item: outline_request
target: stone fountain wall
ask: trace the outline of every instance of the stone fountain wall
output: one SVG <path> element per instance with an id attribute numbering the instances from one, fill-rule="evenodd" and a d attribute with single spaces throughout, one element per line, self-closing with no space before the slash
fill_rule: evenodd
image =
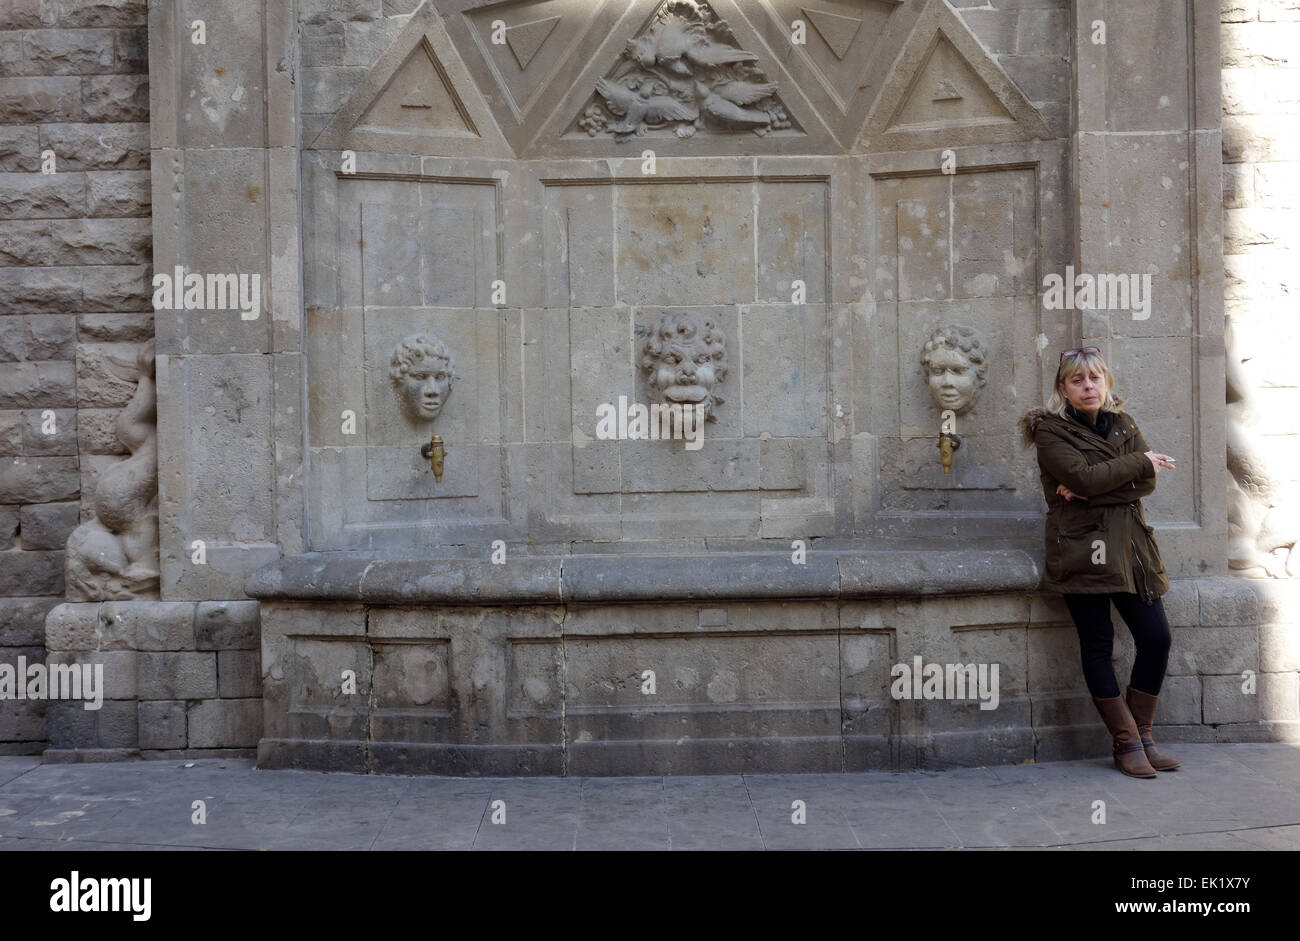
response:
<path id="1" fill-rule="evenodd" d="M 297 4 L 151 2 L 149 7 L 154 272 L 260 275 L 259 310 L 165 307 L 156 311 L 158 602 L 104 594 L 51 613 L 49 650 L 115 662 L 114 720 L 71 715 L 49 733 L 58 757 L 257 748 L 263 764 L 452 773 L 583 773 L 939 766 L 1099 753 L 1104 738 L 1078 676 L 1074 634 L 1060 599 L 1040 593 L 1042 502 L 1032 455 L 1016 444 L 1015 418 L 1047 397 L 1060 348 L 1102 345 L 1149 440 L 1183 459 L 1147 505 L 1175 586 L 1165 601 L 1177 636 L 1161 712 L 1167 739 L 1287 736 L 1300 716 L 1300 669 L 1286 591 L 1228 576 L 1218 5 L 1196 0 L 1138 5 L 1090 0 L 753 2 L 300 0 Z M 889 667 L 910 660 L 1000 663 L 1001 705 L 892 699 Z M 1043 302 L 1044 276 L 1068 269 L 1152 278 L 1150 311 L 1054 309 Z M 619 402 L 704 405 L 703 442 L 609 439 L 598 416 Z M 945 428 L 962 439 L 945 474 L 938 445 Z"/>

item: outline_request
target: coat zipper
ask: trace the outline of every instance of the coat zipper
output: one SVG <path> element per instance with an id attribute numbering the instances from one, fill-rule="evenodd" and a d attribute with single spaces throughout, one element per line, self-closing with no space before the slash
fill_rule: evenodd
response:
<path id="1" fill-rule="evenodd" d="M 1138 570 L 1142 575 L 1141 594 L 1145 599 L 1145 604 L 1149 606 L 1153 603 L 1153 598 L 1150 590 L 1146 583 L 1146 574 L 1140 559 L 1135 541 L 1131 540 L 1131 546 L 1134 552 L 1134 561 Z"/>

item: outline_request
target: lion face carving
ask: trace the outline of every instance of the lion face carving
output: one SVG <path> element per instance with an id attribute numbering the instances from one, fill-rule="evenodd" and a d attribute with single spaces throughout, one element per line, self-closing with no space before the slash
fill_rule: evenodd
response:
<path id="1" fill-rule="evenodd" d="M 649 387 L 664 404 L 696 405 L 703 408 L 706 420 L 716 422 L 715 407 L 724 401 L 716 387 L 723 382 L 727 374 L 725 334 L 712 320 L 683 313 L 664 314 L 643 343 L 639 365 L 646 374 Z"/>

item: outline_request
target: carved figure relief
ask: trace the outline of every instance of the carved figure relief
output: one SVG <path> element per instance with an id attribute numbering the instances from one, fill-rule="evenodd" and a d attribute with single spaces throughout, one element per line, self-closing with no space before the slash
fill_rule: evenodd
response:
<path id="1" fill-rule="evenodd" d="M 975 329 L 960 325 L 946 325 L 935 330 L 925 344 L 921 354 L 921 364 L 935 404 L 941 410 L 951 410 L 957 415 L 965 414 L 973 408 L 978 391 L 986 385 L 987 367 L 986 352 Z"/>
<path id="2" fill-rule="evenodd" d="M 595 84 L 598 97 L 577 122 L 591 137 L 606 135 L 621 140 L 645 135 L 649 130 L 672 127 L 678 137 L 689 137 L 702 129 L 718 132 L 752 131 L 760 136 L 792 125 L 776 94 L 777 88 L 756 65 L 756 55 L 740 49 L 729 27 L 706 4 L 692 0 L 670 0 L 644 33 L 630 41 L 613 70 Z"/>
<path id="3" fill-rule="evenodd" d="M 428 334 L 414 334 L 403 339 L 394 349 L 391 359 L 389 377 L 394 393 L 405 416 L 412 422 L 418 424 L 431 422 L 438 417 L 450 394 L 456 377 L 454 361 L 442 341 Z"/>
<path id="4" fill-rule="evenodd" d="M 724 381 L 728 371 L 726 360 L 726 342 L 724 333 L 712 320 L 681 313 L 670 313 L 662 316 L 643 344 L 640 365 L 646 373 L 649 386 L 662 404 L 701 405 L 705 410 L 705 420 L 716 422 L 716 407 L 724 401 L 716 388 Z"/>
<path id="5" fill-rule="evenodd" d="M 157 597 L 159 586 L 158 536 L 158 474 L 156 432 L 156 399 L 154 377 L 155 342 L 151 339 L 142 344 L 133 367 L 137 377 L 136 391 L 116 419 L 116 435 L 132 454 L 103 472 L 96 485 L 92 503 L 94 516 L 77 527 L 69 537 L 66 548 L 65 575 L 67 598 L 71 601 L 132 600 Z"/>
<path id="6" fill-rule="evenodd" d="M 1248 574 L 1266 574 L 1273 577 L 1293 577 L 1300 571 L 1300 554 L 1294 551 L 1300 539 L 1300 516 L 1282 481 L 1273 472 L 1265 455 L 1258 445 L 1258 435 L 1253 429 L 1258 420 L 1251 383 L 1245 369 L 1243 356 L 1237 345 L 1230 317 L 1225 317 L 1227 442 L 1228 488 L 1229 568 Z"/>

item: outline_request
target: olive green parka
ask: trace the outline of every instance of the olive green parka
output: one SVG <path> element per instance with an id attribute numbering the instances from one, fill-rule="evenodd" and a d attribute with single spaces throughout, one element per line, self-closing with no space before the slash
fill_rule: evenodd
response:
<path id="1" fill-rule="evenodd" d="M 1045 524 L 1045 590 L 1084 594 L 1119 592 L 1135 593 L 1148 604 L 1168 591 L 1170 585 L 1151 526 L 1147 526 L 1140 500 L 1156 490 L 1156 471 L 1145 454 L 1150 448 L 1130 415 L 1119 411 L 1106 437 L 1074 418 L 1063 418 L 1039 407 L 1026 412 L 1020 423 L 1025 439 L 1036 446 L 1041 482 L 1048 509 Z M 1067 500 L 1055 492 L 1060 483 L 1082 499 Z"/>

